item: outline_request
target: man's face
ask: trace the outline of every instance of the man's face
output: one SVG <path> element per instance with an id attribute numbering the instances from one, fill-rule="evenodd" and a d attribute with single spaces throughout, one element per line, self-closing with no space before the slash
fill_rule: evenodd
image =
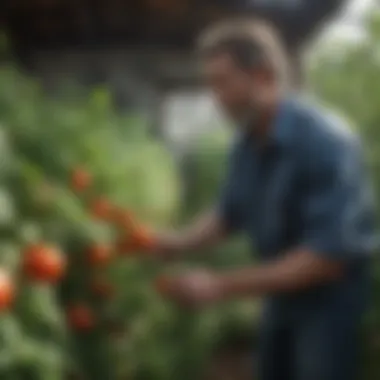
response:
<path id="1" fill-rule="evenodd" d="M 242 70 L 228 54 L 219 54 L 205 60 L 204 65 L 204 72 L 206 80 L 217 101 L 227 115 L 239 123 L 248 123 L 253 121 L 257 116 L 259 105 L 261 86 L 255 73 Z"/>

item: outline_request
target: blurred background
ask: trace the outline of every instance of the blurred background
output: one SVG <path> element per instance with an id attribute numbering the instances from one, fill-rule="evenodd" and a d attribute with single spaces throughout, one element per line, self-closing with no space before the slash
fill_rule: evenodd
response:
<path id="1" fill-rule="evenodd" d="M 160 295 L 154 280 L 158 274 L 174 271 L 183 266 L 203 265 L 215 268 L 247 265 L 255 260 L 242 236 L 216 249 L 174 266 L 152 263 L 124 247 L 106 216 L 111 206 L 121 211 L 130 210 L 142 221 L 153 228 L 182 226 L 213 201 L 223 174 L 225 157 L 231 131 L 202 86 L 192 43 L 201 28 L 220 18 L 247 13 L 250 5 L 242 1 L 128 0 L 3 0 L 0 6 L 0 378 L 6 380 L 126 379 L 141 380 L 240 380 L 251 379 L 250 370 L 255 361 L 255 344 L 260 301 L 228 303 L 197 314 L 186 313 L 167 303 Z M 380 202 L 380 11 L 376 0 L 349 0 L 334 17 L 314 31 L 308 15 L 323 20 L 325 11 L 312 10 L 295 20 L 276 10 L 276 1 L 268 1 L 273 20 L 281 30 L 295 66 L 303 67 L 304 85 L 307 90 L 348 117 L 365 139 L 377 193 Z M 372 308 L 363 326 L 363 380 L 379 379 L 380 372 L 380 266 L 374 261 L 375 290 Z"/>

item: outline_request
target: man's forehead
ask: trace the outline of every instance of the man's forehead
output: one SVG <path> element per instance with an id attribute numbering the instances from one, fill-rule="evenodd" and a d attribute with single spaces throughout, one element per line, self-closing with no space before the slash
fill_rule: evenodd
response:
<path id="1" fill-rule="evenodd" d="M 207 68 L 211 67 L 215 69 L 216 68 L 236 68 L 236 63 L 231 54 L 227 52 L 219 52 L 209 56 L 203 60 L 204 66 Z"/>

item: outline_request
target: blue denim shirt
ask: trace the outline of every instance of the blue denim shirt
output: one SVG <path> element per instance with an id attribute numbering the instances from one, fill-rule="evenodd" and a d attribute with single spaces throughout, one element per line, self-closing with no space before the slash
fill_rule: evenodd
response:
<path id="1" fill-rule="evenodd" d="M 260 147 L 254 140 L 246 135 L 239 136 L 231 151 L 228 175 L 222 191 L 219 207 L 220 215 L 227 227 L 234 231 L 241 230 L 248 234 L 252 241 L 253 248 L 262 260 L 273 258 L 299 246 L 303 246 L 324 257 L 346 262 L 350 270 L 343 288 L 355 287 L 354 282 L 368 276 L 364 270 L 375 244 L 375 225 L 373 196 L 360 140 L 344 121 L 319 105 L 293 98 L 284 100 L 278 111 L 269 139 L 264 147 Z M 321 289 L 313 289 L 296 295 L 274 297 L 287 303 L 291 302 L 297 305 L 300 298 L 310 303 L 316 297 L 309 297 Z"/>

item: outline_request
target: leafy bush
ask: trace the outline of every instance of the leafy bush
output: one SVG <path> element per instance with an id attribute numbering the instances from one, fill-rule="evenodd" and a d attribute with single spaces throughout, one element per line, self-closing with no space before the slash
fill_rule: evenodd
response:
<path id="1" fill-rule="evenodd" d="M 84 260 L 88 247 L 103 244 L 114 244 L 113 230 L 106 223 L 94 217 L 94 203 L 101 196 L 111 203 L 132 210 L 140 218 L 153 225 L 164 225 L 175 221 L 179 198 L 177 175 L 174 163 L 162 147 L 150 137 L 147 129 L 140 120 L 118 117 L 112 110 L 107 91 L 96 88 L 88 99 L 48 99 L 34 81 L 26 77 L 13 67 L 4 65 L 0 69 L 1 177 L 1 200 L 2 266 L 12 273 L 18 288 L 16 304 L 12 312 L 3 315 L 1 327 L 2 347 L 4 354 L 0 367 L 3 378 L 18 376 L 25 373 L 36 379 L 63 379 L 67 370 L 82 371 L 92 378 L 119 378 L 119 371 L 131 371 L 142 366 L 154 366 L 156 358 L 137 351 L 146 339 L 153 340 L 154 325 L 165 317 L 166 310 L 151 284 L 154 269 L 132 258 L 115 258 L 108 266 L 96 271 Z M 50 244 L 59 245 L 67 258 L 69 270 L 64 282 L 58 287 L 26 278 L 22 266 L 28 248 L 37 242 L 45 248 Z M 99 321 L 91 332 L 87 334 L 73 332 L 65 317 L 70 304 L 81 304 L 94 308 Z M 116 289 L 114 297 L 102 303 L 93 302 L 90 283 L 97 275 L 103 275 L 105 281 Z M 90 191 L 82 195 L 75 192 L 69 180 L 76 169 L 93 175 L 93 184 Z M 121 332 L 128 324 L 128 334 L 117 345 L 109 338 L 111 326 L 119 324 Z M 114 355 L 116 347 L 121 358 Z M 130 355 L 131 347 L 135 353 Z"/>

